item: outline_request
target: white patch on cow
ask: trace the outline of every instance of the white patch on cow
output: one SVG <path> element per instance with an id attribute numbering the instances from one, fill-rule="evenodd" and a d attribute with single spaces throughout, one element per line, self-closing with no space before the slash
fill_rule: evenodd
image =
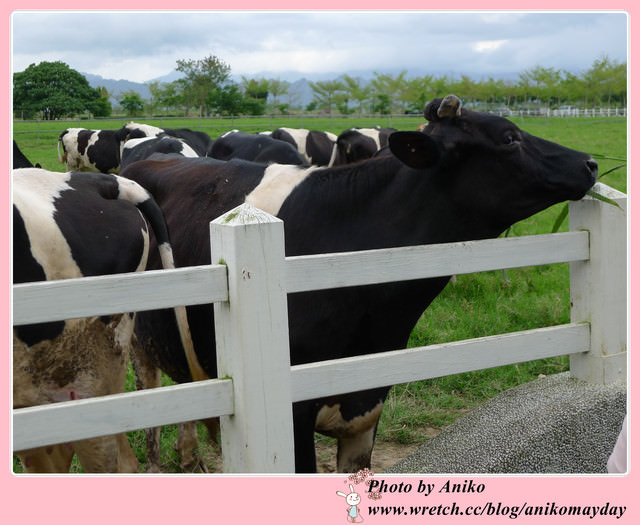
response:
<path id="1" fill-rule="evenodd" d="M 145 137 L 130 139 L 125 142 L 121 143 L 121 157 L 124 150 L 128 150 L 132 149 L 141 144 L 156 138 L 153 136 L 147 136 Z"/>
<path id="2" fill-rule="evenodd" d="M 222 134 L 219 138 L 222 138 L 227 136 L 231 134 L 237 133 L 240 131 L 236 129 L 232 129 L 232 130 L 226 132 Z"/>
<path id="3" fill-rule="evenodd" d="M 337 471 L 344 473 L 356 472 L 370 465 L 370 460 L 375 438 L 376 426 L 374 426 L 362 433 L 357 435 L 338 439 L 338 448 Z"/>
<path id="4" fill-rule="evenodd" d="M 163 268 L 167 269 L 171 269 L 175 267 L 175 265 L 171 245 L 165 242 L 158 246 L 159 255 L 160 255 Z"/>
<path id="5" fill-rule="evenodd" d="M 119 198 L 126 200 L 136 205 L 149 199 L 150 195 L 144 188 L 137 183 L 129 179 L 115 175 L 114 176 L 118 182 L 119 192 Z"/>
<path id="6" fill-rule="evenodd" d="M 360 128 L 362 129 L 352 128 L 357 131 L 363 135 L 368 137 L 374 140 L 376 144 L 377 149 L 380 149 L 380 130 L 373 128 Z"/>
<path id="7" fill-rule="evenodd" d="M 309 131 L 306 129 L 282 128 L 281 129 L 287 132 L 295 141 L 298 152 L 304 155 L 307 160 L 308 161 L 312 160 L 306 155 L 306 141 Z"/>
<path id="8" fill-rule="evenodd" d="M 182 149 L 180 152 L 181 155 L 185 157 L 199 157 L 198 153 L 185 142 L 181 140 L 179 141 L 182 142 Z"/>
<path id="9" fill-rule="evenodd" d="M 303 168 L 293 165 L 270 164 L 265 170 L 263 178 L 257 187 L 246 197 L 245 201 L 250 204 L 274 216 L 278 213 L 283 203 L 297 185 L 307 178 L 312 173 L 319 168 L 314 167 L 308 168 Z"/>
<path id="10" fill-rule="evenodd" d="M 328 167 L 332 167 L 334 165 L 337 155 L 338 150 L 338 146 L 337 142 L 334 141 L 334 142 L 330 159 L 328 165 Z"/>
<path id="11" fill-rule="evenodd" d="M 133 122 L 129 122 L 125 127 L 130 131 L 137 130 L 141 131 L 148 137 L 154 137 L 164 132 L 164 130 L 160 128 L 153 126 L 145 124 L 141 124 Z"/>
<path id="12" fill-rule="evenodd" d="M 33 256 L 44 269 L 47 280 L 53 280 L 78 277 L 82 276 L 80 269 L 73 258 L 70 247 L 54 220 L 55 206 L 55 200 L 62 191 L 70 189 L 68 184 L 69 174 L 48 171 L 35 168 L 26 168 L 13 171 L 13 202 L 19 210 L 24 222 L 31 244 L 31 252 Z"/>
<path id="13" fill-rule="evenodd" d="M 341 412 L 341 407 L 339 403 L 331 406 L 323 406 L 320 410 L 316 418 L 315 430 L 332 437 L 352 437 L 363 433 L 374 427 L 380 416 L 384 404 L 380 402 L 374 408 L 362 415 L 356 417 L 350 420 L 345 420 Z"/>

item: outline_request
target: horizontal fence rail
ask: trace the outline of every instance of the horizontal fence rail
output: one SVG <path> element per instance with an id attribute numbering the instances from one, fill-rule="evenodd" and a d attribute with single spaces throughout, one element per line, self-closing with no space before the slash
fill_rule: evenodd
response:
<path id="1" fill-rule="evenodd" d="M 287 293 L 397 281 L 400 274 L 406 280 L 537 265 L 586 260 L 589 256 L 589 232 L 569 232 L 536 236 L 507 238 L 390 249 L 290 257 L 286 259 Z M 124 308 L 128 311 L 140 311 L 177 305 L 194 305 L 227 300 L 226 266 L 220 265 L 194 267 L 21 284 L 13 285 L 13 325 L 19 325 L 82 317 L 122 313 Z M 496 249 L 501 251 L 501 260 L 495 260 Z"/>
<path id="2" fill-rule="evenodd" d="M 298 401 L 421 380 L 527 361 L 583 352 L 589 350 L 589 325 L 585 323 L 564 325 L 421 347 L 384 352 L 349 358 L 292 366 L 293 401 Z M 482 364 L 475 368 L 468 366 L 473 361 Z M 482 354 L 482 360 L 477 359 Z"/>
<path id="3" fill-rule="evenodd" d="M 15 450 L 22 450 L 134 430 L 233 414 L 232 380 L 213 379 L 199 382 L 175 385 L 121 394 L 117 394 L 88 399 L 83 399 L 14 410 L 13 423 L 13 442 Z M 43 427 L 42 434 L 29 431 L 36 425 Z"/>
<path id="4" fill-rule="evenodd" d="M 294 257 L 287 258 L 287 289 L 288 293 L 398 281 L 398 275 L 403 275 L 403 280 L 410 280 L 520 267 L 585 260 L 589 258 L 589 232 L 575 232 L 463 242 L 389 249 Z M 500 259 L 496 261 L 497 250 L 500 254 Z"/>
<path id="5" fill-rule="evenodd" d="M 92 277 L 79 278 L 13 285 L 13 325 L 19 325 L 84 317 L 115 314 L 176 306 L 201 304 L 228 300 L 226 267 L 221 265 L 214 265 L 164 270 L 160 270 Z"/>

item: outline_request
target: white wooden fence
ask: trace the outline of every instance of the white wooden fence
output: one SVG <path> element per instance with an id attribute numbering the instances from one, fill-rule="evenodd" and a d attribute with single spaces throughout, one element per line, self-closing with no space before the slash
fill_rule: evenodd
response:
<path id="1" fill-rule="evenodd" d="M 13 410 L 13 450 L 19 450 L 174 423 L 220 416 L 224 472 L 294 472 L 292 402 L 555 356 L 571 355 L 571 374 L 588 381 L 604 384 L 626 379 L 627 304 L 626 195 L 598 183 L 597 191 L 618 203 L 620 208 L 589 197 L 570 205 L 570 232 L 554 234 L 370 251 L 285 258 L 282 221 L 244 204 L 210 224 L 212 261 L 225 263 L 173 270 L 13 285 L 13 325 L 191 304 L 214 303 L 219 374 L 222 378 L 143 391 Z M 565 262 L 571 262 L 571 323 L 534 330 L 295 366 L 289 364 L 286 293 Z"/>

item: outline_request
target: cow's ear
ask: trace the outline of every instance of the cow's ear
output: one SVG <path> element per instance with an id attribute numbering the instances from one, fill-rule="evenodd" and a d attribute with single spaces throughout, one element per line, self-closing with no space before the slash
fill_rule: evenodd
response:
<path id="1" fill-rule="evenodd" d="M 432 166 L 438 161 L 439 155 L 439 150 L 435 141 L 430 137 L 422 132 L 410 131 L 401 131 L 393 133 L 389 136 L 389 147 L 394 156 L 410 167 L 418 169 L 424 169 Z"/>

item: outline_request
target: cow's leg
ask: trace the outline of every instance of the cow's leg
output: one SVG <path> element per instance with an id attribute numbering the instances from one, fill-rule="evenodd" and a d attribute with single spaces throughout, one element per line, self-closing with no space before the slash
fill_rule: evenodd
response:
<path id="1" fill-rule="evenodd" d="M 97 320 L 92 321 L 82 334 L 83 338 L 79 344 L 84 345 L 84 352 L 91 365 L 86 372 L 79 373 L 75 378 L 76 390 L 75 395 L 80 398 L 101 396 L 125 392 L 126 369 L 129 360 L 134 320 L 134 316 L 127 314 L 112 317 L 107 325 Z M 74 442 L 74 448 L 85 472 L 138 472 L 139 465 L 124 433 L 100 437 Z"/>
<path id="2" fill-rule="evenodd" d="M 294 403 L 293 408 L 295 467 L 296 473 L 314 473 L 317 471 L 315 443 L 314 437 L 315 415 L 313 410 L 310 405 L 302 403 Z"/>
<path id="3" fill-rule="evenodd" d="M 183 470 L 190 471 L 200 470 L 207 471 L 199 457 L 198 446 L 197 423 L 193 421 L 178 424 L 178 439 L 173 447 L 179 452 L 180 458 L 180 466 Z"/>
<path id="4" fill-rule="evenodd" d="M 362 469 L 371 467 L 371 459 L 377 426 L 377 425 L 359 434 L 348 436 L 338 438 L 337 465 L 337 472 L 344 473 L 355 473 Z"/>
<path id="5" fill-rule="evenodd" d="M 74 452 L 73 447 L 69 444 L 62 444 L 46 447 L 18 452 L 17 454 L 23 466 L 25 472 L 30 473 L 68 473 L 70 468 Z"/>
<path id="6" fill-rule="evenodd" d="M 337 464 L 337 471 L 345 473 L 349 472 L 353 473 L 365 468 L 369 468 L 371 464 L 371 458 L 378 422 L 383 409 L 384 397 L 384 391 L 380 392 L 371 392 L 371 402 L 363 404 L 356 396 L 348 396 L 338 400 L 335 404 L 323 406 L 319 412 L 316 422 L 316 429 L 325 434 L 338 438 Z M 379 400 L 374 404 L 376 396 Z"/>
<path id="7" fill-rule="evenodd" d="M 151 388 L 156 388 L 161 386 L 161 371 L 152 362 L 148 355 L 138 342 L 135 336 L 133 336 L 131 350 L 131 362 L 135 373 L 136 383 L 136 389 L 141 390 Z M 146 472 L 153 473 L 161 472 L 160 459 L 160 437 L 162 427 L 145 428 L 146 444 Z"/>
<path id="8" fill-rule="evenodd" d="M 90 473 L 110 472 L 115 473 L 126 473 L 137 472 L 139 467 L 138 462 L 127 440 L 126 434 L 120 434 L 79 441 L 73 444 L 81 464 L 85 472 Z"/>
<path id="9" fill-rule="evenodd" d="M 210 418 L 202 421 L 206 427 L 208 431 L 211 440 L 217 443 L 220 443 L 220 418 Z"/>
<path id="10" fill-rule="evenodd" d="M 131 472 L 138 472 L 140 467 L 138 460 L 133 451 L 129 443 L 126 433 L 122 433 L 115 436 L 117 441 L 118 449 L 118 472 L 122 472 L 126 473 Z"/>

